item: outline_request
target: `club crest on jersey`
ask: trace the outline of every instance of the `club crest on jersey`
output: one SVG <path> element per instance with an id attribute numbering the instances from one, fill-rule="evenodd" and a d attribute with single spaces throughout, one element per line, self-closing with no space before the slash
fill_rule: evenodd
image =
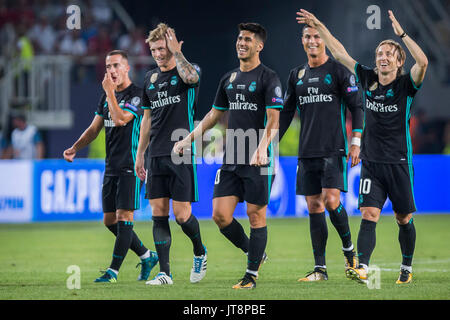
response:
<path id="1" fill-rule="evenodd" d="M 254 92 L 256 89 L 256 83 L 254 80 L 249 86 L 249 90 L 250 92 Z"/>
<path id="2" fill-rule="evenodd" d="M 131 104 L 134 106 L 138 106 L 140 102 L 140 97 L 136 96 L 131 99 Z"/>
<path id="3" fill-rule="evenodd" d="M 386 97 L 390 98 L 388 97 L 393 97 L 394 95 L 394 93 L 392 89 L 389 89 L 386 94 Z"/>
<path id="4" fill-rule="evenodd" d="M 302 69 L 298 71 L 298 76 L 297 74 L 298 78 L 298 79 L 302 79 L 305 73 L 305 69 Z"/>
<path id="5" fill-rule="evenodd" d="M 237 73 L 238 72 L 233 72 L 231 75 L 229 80 L 230 84 L 235 80 Z"/>
<path id="6" fill-rule="evenodd" d="M 373 91 L 377 89 L 378 88 L 378 84 L 379 83 L 375 82 L 369 87 L 369 91 Z"/>
<path id="7" fill-rule="evenodd" d="M 352 75 L 350 75 L 349 80 L 351 86 L 356 86 L 356 82 L 355 77 L 352 73 Z"/>
<path id="8" fill-rule="evenodd" d="M 332 78 L 330 74 L 327 74 L 324 79 L 324 83 L 328 85 L 330 85 L 332 82 Z"/>
<path id="9" fill-rule="evenodd" d="M 151 84 L 152 83 L 156 83 L 154 82 L 156 81 L 158 77 L 158 73 L 153 73 L 150 79 Z"/>
<path id="10" fill-rule="evenodd" d="M 282 91 L 280 87 L 278 85 L 275 89 L 275 93 L 277 97 L 282 97 Z"/>
<path id="11" fill-rule="evenodd" d="M 177 76 L 173 76 L 170 81 L 170 83 L 172 86 L 176 85 L 178 81 Z"/>

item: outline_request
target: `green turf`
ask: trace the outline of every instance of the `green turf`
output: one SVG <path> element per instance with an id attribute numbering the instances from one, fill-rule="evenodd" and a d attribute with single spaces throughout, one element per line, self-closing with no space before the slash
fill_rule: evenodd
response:
<path id="1" fill-rule="evenodd" d="M 450 299 L 450 234 L 448 230 L 450 223 L 450 215 L 415 216 L 417 239 L 414 261 L 413 284 L 400 286 L 395 284 L 401 259 L 398 241 L 398 228 L 392 216 L 383 216 L 377 226 L 377 244 L 370 263 L 381 268 L 381 289 L 370 289 L 345 278 L 343 256 L 340 249 L 341 244 L 336 232 L 328 219 L 329 236 L 327 250 L 328 281 L 315 283 L 300 283 L 296 281 L 313 267 L 308 219 L 268 219 L 268 262 L 261 267 L 257 288 L 250 291 L 230 289 L 244 273 L 246 265 L 246 256 L 223 237 L 213 222 L 208 220 L 200 220 L 203 240 L 208 249 L 208 272 L 204 280 L 197 284 L 190 284 L 189 275 L 192 264 L 192 248 L 190 242 L 175 223 L 171 222 L 172 239 L 171 256 L 171 269 L 174 276 L 174 286 L 152 287 L 136 281 L 138 270 L 134 267 L 139 260 L 133 252 L 129 252 L 119 274 L 118 282 L 114 284 L 92 283 L 100 274 L 98 269 L 106 269 L 110 263 L 114 241 L 113 235 L 99 222 L 73 223 L 49 223 L 20 225 L 8 224 L 0 225 L 0 299 L 202 299 L 257 299 L 261 300 L 276 299 Z M 81 289 L 69 290 L 65 284 L 69 275 L 66 271 L 69 265 L 78 265 L 81 271 Z M 146 246 L 153 249 L 151 222 L 135 222 L 135 229 Z M 360 217 L 351 217 L 350 224 L 355 243 L 359 229 Z M 239 219 L 247 231 L 248 225 L 247 219 Z M 153 277 L 159 269 L 158 264 L 150 276 Z"/>

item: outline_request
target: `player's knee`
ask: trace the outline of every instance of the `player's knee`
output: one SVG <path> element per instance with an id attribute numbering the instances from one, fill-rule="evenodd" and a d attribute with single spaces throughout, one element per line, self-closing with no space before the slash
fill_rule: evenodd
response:
<path id="1" fill-rule="evenodd" d="M 398 224 L 400 225 L 404 225 L 410 222 L 411 218 L 412 218 L 412 214 L 401 214 L 395 213 L 395 217 Z"/>
<path id="2" fill-rule="evenodd" d="M 339 206 L 340 202 L 340 198 L 337 196 L 333 194 L 326 194 L 326 195 L 324 198 L 324 204 L 327 210 L 329 211 L 334 210 Z"/>
<path id="3" fill-rule="evenodd" d="M 307 202 L 308 209 L 310 213 L 317 213 L 325 211 L 324 204 L 321 199 L 309 199 Z"/>
<path id="4" fill-rule="evenodd" d="M 220 228 L 222 228 L 228 225 L 232 222 L 232 217 L 230 217 L 219 210 L 213 210 L 213 212 L 212 217 L 214 221 L 218 226 Z"/>
<path id="5" fill-rule="evenodd" d="M 361 208 L 361 211 L 362 219 L 372 221 L 377 223 L 380 215 L 380 210 L 375 208 Z"/>
<path id="6" fill-rule="evenodd" d="M 122 221 L 132 221 L 133 219 L 133 211 L 125 210 L 118 210 L 117 213 L 117 220 Z"/>
<path id="7" fill-rule="evenodd" d="M 117 223 L 117 215 L 114 213 L 110 213 L 106 214 L 105 212 L 103 219 L 103 222 L 106 227 L 108 227 Z"/>
<path id="8" fill-rule="evenodd" d="M 257 228 L 262 227 L 266 225 L 266 219 L 265 214 L 262 213 L 258 211 L 248 211 L 247 213 L 249 220 L 250 226 L 253 228 Z"/>

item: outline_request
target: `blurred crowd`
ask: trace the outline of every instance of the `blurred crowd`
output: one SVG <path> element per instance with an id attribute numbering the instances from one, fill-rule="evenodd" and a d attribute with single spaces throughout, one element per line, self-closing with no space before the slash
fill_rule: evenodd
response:
<path id="1" fill-rule="evenodd" d="M 30 61 L 37 55 L 70 55 L 77 67 L 72 69 L 72 81 L 75 83 L 88 80 L 101 81 L 104 73 L 104 55 L 114 49 L 126 50 L 132 57 L 149 56 L 149 51 L 145 41 L 147 30 L 140 25 L 128 31 L 116 14 L 108 0 L 0 0 L 0 80 L 2 76 L 2 63 L 17 57 Z M 439 153 L 450 154 L 450 121 L 429 119 L 424 111 L 417 107 L 411 119 L 411 131 L 414 153 Z M 0 158 L 45 158 L 45 141 L 34 126 L 28 123 L 25 117 L 19 115 L 13 118 L 11 130 L 7 137 L 0 136 Z M 296 118 L 280 145 L 280 156 L 296 156 L 300 123 Z M 69 14 L 65 11 L 69 5 L 78 5 L 81 13 L 81 30 L 69 30 L 66 25 Z M 142 78 L 148 65 L 135 65 L 136 78 Z M 348 120 L 346 132 L 351 132 L 351 124 Z"/>
<path id="2" fill-rule="evenodd" d="M 142 26 L 137 26 L 128 32 L 122 22 L 117 17 L 108 0 L 0 0 L 0 48 L 0 55 L 6 58 L 21 57 L 25 59 L 31 59 L 36 55 L 71 55 L 77 63 L 84 57 L 104 57 L 106 53 L 114 49 L 126 50 L 131 57 L 149 56 L 148 48 L 145 43 L 146 33 Z M 71 30 L 67 28 L 67 20 L 70 15 L 66 11 L 69 5 L 76 5 L 80 8 L 81 18 L 81 30 L 75 29 Z M 95 59 L 95 76 L 102 78 L 104 71 L 104 59 Z M 75 74 L 75 80 L 82 80 L 79 74 Z M 85 72 L 80 72 L 85 76 Z"/>

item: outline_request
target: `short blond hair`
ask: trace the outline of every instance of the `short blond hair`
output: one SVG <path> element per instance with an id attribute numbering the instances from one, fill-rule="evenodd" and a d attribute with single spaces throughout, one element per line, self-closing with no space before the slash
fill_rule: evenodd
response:
<path id="1" fill-rule="evenodd" d="M 383 45 L 388 45 L 393 46 L 398 53 L 397 58 L 398 62 L 402 63 L 401 64 L 397 71 L 397 77 L 403 74 L 404 74 L 404 66 L 406 59 L 406 53 L 402 46 L 397 42 L 391 39 L 389 39 L 381 41 L 375 50 L 375 58 L 376 60 L 377 53 L 379 48 Z M 378 73 L 377 67 L 373 70 L 377 73 Z"/>
<path id="2" fill-rule="evenodd" d="M 159 23 L 156 28 L 150 31 L 148 36 L 146 40 L 145 41 L 146 43 L 155 42 L 159 40 L 164 40 L 166 32 L 170 29 L 171 31 L 175 33 L 175 31 L 172 27 L 171 29 L 167 24 L 163 23 Z"/>

